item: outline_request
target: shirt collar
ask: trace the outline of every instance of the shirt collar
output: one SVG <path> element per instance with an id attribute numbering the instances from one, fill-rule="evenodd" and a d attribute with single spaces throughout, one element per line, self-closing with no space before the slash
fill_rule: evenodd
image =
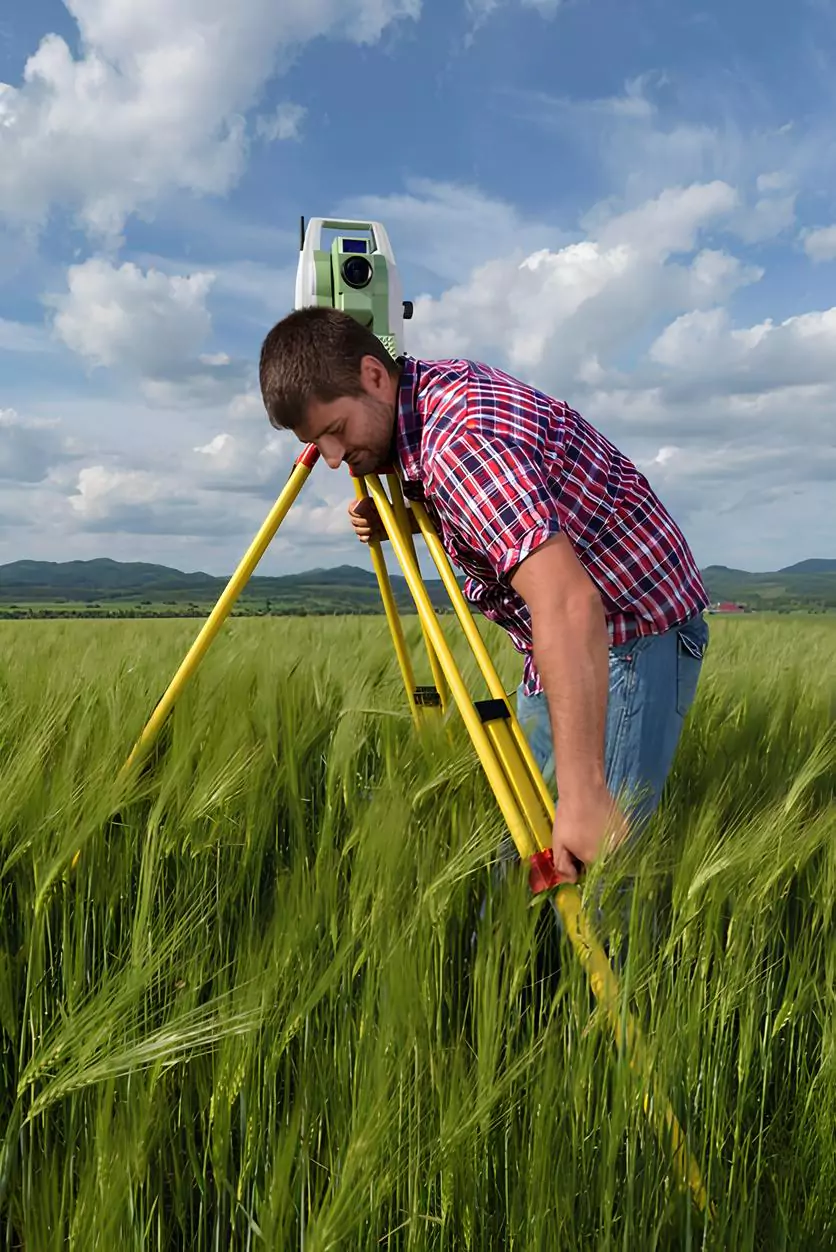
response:
<path id="1" fill-rule="evenodd" d="M 403 475 L 407 481 L 421 482 L 421 444 L 423 429 L 423 418 L 418 406 L 418 390 L 420 375 L 419 362 L 415 358 L 404 356 L 399 358 L 402 368 L 399 384 L 395 430 L 395 453 Z"/>

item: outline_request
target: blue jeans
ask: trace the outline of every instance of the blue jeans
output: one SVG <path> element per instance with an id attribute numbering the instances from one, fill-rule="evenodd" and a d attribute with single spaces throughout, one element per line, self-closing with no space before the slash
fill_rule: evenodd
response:
<path id="1" fill-rule="evenodd" d="M 609 690 L 605 738 L 605 765 L 608 788 L 620 802 L 629 820 L 632 841 L 657 808 L 676 753 L 685 718 L 694 700 L 703 660 L 709 641 L 709 626 L 701 614 L 664 633 L 644 636 L 625 644 L 613 646 L 609 652 Z M 517 712 L 520 723 L 548 785 L 555 791 L 555 768 L 550 719 L 545 692 L 526 697 L 520 685 L 517 695 Z"/>
<path id="2" fill-rule="evenodd" d="M 631 844 L 658 806 L 674 760 L 684 721 L 694 700 L 709 637 L 709 626 L 701 614 L 670 630 L 609 648 L 609 688 L 605 735 L 605 766 L 607 783 L 629 820 Z M 555 768 L 551 726 L 545 693 L 527 697 L 520 686 L 517 695 L 518 719 L 553 795 L 556 789 Z M 618 926 L 623 935 L 619 965 L 626 957 L 626 937 L 633 894 L 629 879 L 618 886 Z M 499 883 L 518 854 L 509 834 L 501 843 L 493 880 Z M 599 928 L 603 923 L 599 888 L 591 919 Z M 549 900 L 560 932 L 563 925 L 555 899 Z"/>

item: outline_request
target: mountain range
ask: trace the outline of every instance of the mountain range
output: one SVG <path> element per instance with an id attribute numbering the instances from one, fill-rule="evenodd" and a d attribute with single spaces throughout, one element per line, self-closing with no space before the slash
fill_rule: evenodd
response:
<path id="1" fill-rule="evenodd" d="M 0 566 L 0 604 L 101 603 L 204 605 L 218 598 L 229 579 L 200 572 L 186 572 L 168 566 L 102 558 L 84 561 L 54 562 L 22 560 Z M 712 601 L 740 602 L 755 609 L 791 605 L 836 609 L 836 559 L 809 559 L 770 573 L 753 573 L 716 564 L 701 571 Z M 253 575 L 242 593 L 242 600 L 271 602 L 272 607 L 307 606 L 308 611 L 334 611 L 343 605 L 358 611 L 378 609 L 380 601 L 376 575 L 351 564 L 281 576 Z M 400 604 L 412 604 L 404 576 L 390 572 L 393 589 Z M 425 580 L 433 601 L 440 604 L 447 600 L 439 579 Z"/>

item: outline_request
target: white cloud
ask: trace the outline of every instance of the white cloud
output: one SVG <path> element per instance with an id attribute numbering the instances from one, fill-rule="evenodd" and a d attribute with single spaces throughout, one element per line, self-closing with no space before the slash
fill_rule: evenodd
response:
<path id="1" fill-rule="evenodd" d="M 233 398 L 253 372 L 249 361 L 230 361 L 225 364 L 206 362 L 192 368 L 187 362 L 181 370 L 169 377 L 144 378 L 141 384 L 142 393 L 153 405 L 162 408 L 199 410 L 204 407 L 217 405 Z"/>
<path id="2" fill-rule="evenodd" d="M 245 259 L 230 261 L 211 260 L 190 256 L 188 264 L 183 257 L 170 257 L 148 252 L 134 254 L 133 261 L 138 267 L 174 277 L 187 267 L 192 274 L 201 273 L 211 276 L 211 299 L 216 303 L 223 301 L 226 313 L 232 313 L 239 325 L 249 322 L 263 328 L 265 315 L 278 317 L 293 307 L 296 271 L 295 261 L 281 268 L 268 262 Z M 266 251 L 274 257 L 278 254 L 292 257 L 298 245 L 298 233 L 292 237 L 270 238 L 269 247 L 256 244 L 255 251 Z M 245 237 L 236 241 L 245 253 L 251 245 Z"/>
<path id="3" fill-rule="evenodd" d="M 162 562 L 187 570 L 199 569 L 228 577 L 238 565 L 286 481 L 285 473 L 253 492 L 253 483 L 242 476 L 241 490 L 211 482 L 211 476 L 196 469 L 197 454 L 180 458 L 157 456 L 156 463 L 139 468 L 118 457 L 84 463 L 82 467 L 66 465 L 41 481 L 3 484 L 0 537 L 0 562 L 28 558 L 52 560 L 88 559 L 106 554 L 117 560 Z M 347 517 L 347 504 L 355 498 L 347 475 L 332 473 L 321 465 L 306 483 L 258 566 L 257 573 L 281 573 L 349 562 L 369 568 L 368 552 L 354 537 Z M 289 446 L 287 458 L 298 449 Z"/>
<path id="4" fill-rule="evenodd" d="M 734 104 L 715 83 L 707 110 L 705 92 L 688 97 L 686 88 L 664 74 L 648 73 L 627 81 L 622 94 L 600 98 L 565 97 L 520 89 L 506 93 L 509 110 L 541 133 L 542 159 L 550 158 L 549 135 L 559 136 L 564 161 L 567 147 L 575 150 L 583 162 L 594 151 L 597 171 L 615 192 L 613 202 L 620 211 L 655 197 L 665 188 L 695 182 L 723 181 L 737 188 L 739 202 L 726 228 L 745 243 L 757 243 L 778 237 L 794 228 L 799 189 L 835 157 L 831 129 L 812 128 L 800 135 L 792 125 L 740 125 Z"/>
<path id="5" fill-rule="evenodd" d="M 47 35 L 26 63 L 20 87 L 0 83 L 0 212 L 14 222 L 44 224 L 52 207 L 59 204 L 75 211 L 85 228 L 95 235 L 117 236 L 130 212 L 145 210 L 170 188 L 217 195 L 227 190 L 242 172 L 246 148 L 244 116 L 271 74 L 286 67 L 295 49 L 323 33 L 362 44 L 376 41 L 389 22 L 419 16 L 421 0 L 285 0 L 278 6 L 270 0 L 243 0 L 235 7 L 222 0 L 151 0 L 139 5 L 119 0 L 65 0 L 78 26 L 81 52 L 78 59 L 58 34 Z"/>
<path id="6" fill-rule="evenodd" d="M 462 280 L 479 264 L 497 256 L 524 256 L 547 243 L 553 246 L 569 240 L 555 225 L 526 218 L 511 202 L 487 195 L 477 187 L 464 184 L 445 183 L 423 178 L 408 179 L 403 192 L 386 195 L 356 196 L 337 204 L 336 216 L 353 219 L 382 221 L 393 242 L 399 264 L 406 262 L 417 271 L 448 282 Z"/>
<path id="7" fill-rule="evenodd" d="M 431 355 L 498 353 L 515 369 L 536 370 L 565 389 L 572 379 L 594 377 L 598 359 L 615 354 L 661 314 L 694 307 L 708 307 L 761 276 L 759 271 L 718 250 L 701 249 L 688 264 L 671 259 L 694 251 L 701 234 L 728 216 L 737 203 L 734 189 L 720 182 L 670 190 L 640 207 L 620 215 L 599 214 L 596 236 L 554 251 L 542 248 L 521 262 L 515 257 L 495 259 L 475 268 L 468 281 L 445 291 L 439 299 L 418 298 L 408 333 L 408 350 Z"/>
<path id="8" fill-rule="evenodd" d="M 603 120 L 624 119 L 650 120 L 657 115 L 657 107 L 646 91 L 653 83 L 667 83 L 667 77 L 650 71 L 625 81 L 623 94 L 604 97 L 560 97 L 538 92 L 522 92 L 521 97 L 524 102 L 539 107 L 543 123 L 556 122 L 563 116 L 572 117 L 576 120 L 585 118 L 598 124 Z"/>
<path id="9" fill-rule="evenodd" d="M 670 478 L 680 477 L 696 482 L 700 491 L 705 492 L 711 484 L 722 484 L 725 491 L 738 498 L 749 492 L 754 478 L 767 476 L 771 490 L 779 486 L 795 487 L 806 481 L 833 481 L 836 477 L 836 448 L 812 449 L 797 445 L 789 448 L 785 443 L 767 440 L 759 446 L 746 442 L 736 444 L 730 441 L 720 445 L 701 448 L 673 447 L 660 448 L 655 457 L 643 464 L 645 471 L 656 471 L 660 486 Z"/>
<path id="10" fill-rule="evenodd" d="M 754 442 L 777 436 L 791 444 L 806 441 L 812 448 L 832 443 L 831 416 L 836 398 L 831 384 L 802 385 L 731 393 L 703 378 L 698 389 L 669 372 L 651 369 L 643 358 L 636 373 L 615 380 L 606 373 L 599 386 L 579 386 L 570 393 L 578 408 L 629 455 L 644 456 L 655 454 L 661 445 L 721 446 L 731 438 Z M 646 385 L 639 385 L 639 370 Z"/>
<path id="11" fill-rule="evenodd" d="M 0 409 L 0 482 L 33 484 L 45 481 L 54 467 L 72 459 L 75 454 L 73 442 L 61 434 L 58 421 L 24 418 L 12 409 Z"/>
<path id="12" fill-rule="evenodd" d="M 590 224 L 596 221 L 600 241 L 603 246 L 625 245 L 639 252 L 661 258 L 671 253 L 692 251 L 698 232 L 711 224 L 726 219 L 737 206 L 739 197 L 735 188 L 723 181 L 716 180 L 707 184 L 695 184 L 685 187 L 668 187 L 657 196 L 638 207 L 602 220 L 599 215 L 590 214 L 588 220 Z"/>
<path id="13" fill-rule="evenodd" d="M 68 293 L 47 298 L 57 311 L 53 322 L 58 336 L 74 351 L 98 366 L 126 366 L 154 376 L 180 364 L 184 357 L 196 357 L 200 346 L 210 333 L 211 319 L 205 303 L 215 277 L 210 273 L 171 277 L 155 271 L 145 273 L 129 261 L 117 267 L 105 259 L 94 257 L 67 270 Z"/>
<path id="14" fill-rule="evenodd" d="M 265 420 L 265 410 L 260 391 L 254 390 L 236 395 L 230 402 L 228 409 L 228 416 L 234 421 Z"/>
<path id="15" fill-rule="evenodd" d="M 687 383 L 690 391 L 703 395 L 721 392 L 726 395 L 749 392 L 760 393 L 788 387 L 825 383 L 836 385 L 836 312 L 835 308 L 791 317 L 778 324 L 769 319 L 750 327 L 734 329 L 728 312 L 721 308 L 692 312 L 682 315 L 665 328 L 649 349 L 649 359 L 671 371 L 677 384 Z"/>
<path id="16" fill-rule="evenodd" d="M 778 170 L 767 174 L 763 174 L 759 175 L 756 181 L 757 189 L 762 192 L 769 191 L 779 191 L 784 190 L 791 184 L 791 180 L 789 176 L 785 171 Z"/>
<path id="17" fill-rule="evenodd" d="M 129 261 L 117 267 L 105 258 L 95 257 L 67 270 L 68 292 L 46 296 L 45 303 L 54 310 L 54 333 L 70 348 L 94 367 L 106 367 L 140 377 L 143 394 L 156 405 L 204 404 L 225 395 L 231 398 L 241 387 L 252 365 L 232 362 L 225 353 L 207 353 L 199 351 L 213 328 L 206 302 L 216 276 L 208 271 L 185 276 L 165 274 L 154 270 L 144 271 Z"/>
<path id="18" fill-rule="evenodd" d="M 267 426 L 262 410 L 262 421 L 253 423 L 232 433 L 223 430 L 205 443 L 193 447 L 193 455 L 184 460 L 181 477 L 201 492 L 235 493 L 241 498 L 260 501 L 262 507 L 276 499 L 285 486 L 294 461 L 302 449 L 300 442 L 288 432 L 276 432 Z M 321 461 L 298 496 L 282 526 L 283 533 L 295 536 L 302 542 L 322 542 L 328 537 L 346 539 L 354 535 L 347 527 L 347 505 L 356 497 L 348 474 L 332 472 Z"/>
<path id="19" fill-rule="evenodd" d="M 41 326 L 16 322 L 0 317 L 0 350 L 15 353 L 37 353 L 50 351 L 51 346 Z"/>
<path id="20" fill-rule="evenodd" d="M 285 483 L 294 457 L 298 450 L 286 439 L 271 431 L 265 418 L 263 422 L 250 424 L 234 434 L 224 431 L 214 435 L 207 443 L 194 446 L 194 454 L 186 468 L 189 476 L 202 488 L 218 491 L 252 493 L 272 498 L 277 496 Z"/>
<path id="21" fill-rule="evenodd" d="M 281 102 L 272 115 L 266 116 L 258 116 L 256 123 L 256 133 L 268 142 L 294 140 L 298 140 L 301 136 L 301 130 L 302 124 L 307 114 L 307 108 L 290 102 Z"/>
<path id="22" fill-rule="evenodd" d="M 92 532 L 110 536 L 118 534 L 136 536 L 152 534 L 169 537 L 240 538 L 255 532 L 257 511 L 236 500 L 224 506 L 215 494 L 196 490 L 195 485 L 172 473 L 125 469 L 98 464 L 85 466 L 79 473 L 74 490 L 65 500 L 75 533 Z"/>
<path id="23" fill-rule="evenodd" d="M 158 477 L 146 471 L 130 470 L 114 470 L 102 465 L 91 465 L 81 469 L 78 476 L 75 494 L 70 497 L 70 505 L 83 520 L 98 520 L 110 513 L 114 503 L 121 509 L 131 510 L 138 505 L 146 505 L 161 498 L 164 488 Z"/>
<path id="24" fill-rule="evenodd" d="M 51 510 L 60 516 L 61 500 L 65 503 L 69 533 L 96 532 L 105 535 L 163 535 L 178 539 L 193 538 L 218 539 L 229 543 L 230 561 L 238 559 L 267 516 L 269 507 L 286 485 L 289 469 L 301 446 L 291 438 L 264 435 L 260 427 L 234 436 L 225 431 L 196 446 L 175 465 L 159 457 L 155 466 L 139 469 L 118 462 L 86 464 L 58 494 L 51 492 Z M 298 547 L 298 568 L 307 568 L 312 562 L 304 556 L 325 548 L 329 560 L 335 545 L 345 544 L 344 559 L 357 559 L 358 552 L 348 520 L 347 505 L 355 497 L 347 475 L 332 475 L 321 465 L 318 474 L 306 483 L 280 527 L 280 543 L 274 540 L 270 548 L 284 553 Z"/>
<path id="25" fill-rule="evenodd" d="M 660 448 L 655 456 L 636 457 L 637 465 L 648 477 L 657 493 L 674 507 L 678 516 L 689 522 L 710 512 L 715 518 L 734 518 L 731 524 L 751 532 L 746 513 L 770 505 L 779 517 L 795 512 L 799 495 L 818 502 L 820 512 L 807 523 L 807 537 L 817 550 L 826 545 L 828 533 L 827 517 L 832 508 L 823 503 L 832 495 L 836 481 L 836 447 L 801 443 L 785 436 L 777 422 L 752 437 L 753 432 L 735 431 L 732 421 L 727 423 L 723 436 L 710 442 Z M 729 543 L 734 543 L 737 537 L 729 533 Z M 793 536 L 784 534 L 784 543 Z M 780 561 L 768 568 L 779 568 Z"/>
<path id="26" fill-rule="evenodd" d="M 745 206 L 737 218 L 731 222 L 731 230 L 745 243 L 755 243 L 774 239 L 784 232 L 792 229 L 796 220 L 796 211 L 797 191 L 786 195 L 768 195 L 758 198 L 751 206 Z"/>
<path id="27" fill-rule="evenodd" d="M 240 318 L 257 318 L 258 325 L 262 326 L 265 312 L 277 318 L 293 307 L 295 286 L 296 264 L 283 268 L 246 260 L 212 265 L 212 269 L 215 276 L 213 290 L 218 297 L 222 296 L 229 301 L 234 300 L 242 306 L 237 312 Z"/>
<path id="28" fill-rule="evenodd" d="M 43 443 L 33 448 L 14 444 L 15 466 L 3 437 L 4 428 L 22 425 L 14 413 L 0 419 L 0 479 L 6 468 L 17 483 L 32 483 L 29 493 L 3 492 L 10 509 L 7 527 L 28 527 L 34 513 L 39 521 L 38 534 L 51 529 L 60 538 L 65 552 L 85 549 L 84 535 L 98 534 L 113 552 L 129 537 L 162 536 L 168 545 L 188 541 L 210 543 L 215 570 L 221 553 L 226 554 L 221 568 L 230 573 L 284 488 L 302 444 L 289 433 L 272 431 L 262 410 L 259 418 L 243 416 L 233 431 L 217 428 L 224 411 L 216 407 L 201 415 L 202 421 L 189 420 L 169 442 L 158 439 L 151 421 L 146 423 L 148 437 L 132 450 L 126 445 L 117 452 L 77 439 L 71 456 L 59 453 L 59 442 L 51 430 L 59 423 L 43 419 L 27 426 L 44 432 Z M 346 510 L 354 494 L 348 474 L 332 474 L 322 463 L 306 483 L 281 526 L 281 540 L 271 543 L 271 552 L 305 569 L 305 552 L 316 552 L 319 560 L 358 558 Z M 120 413 L 128 433 L 143 423 L 143 411 L 134 404 Z M 0 546 L 8 550 L 11 532 L 7 529 Z M 345 543 L 343 557 L 334 557 L 334 549 Z M 202 438 L 193 436 L 202 426 Z"/>
<path id="29" fill-rule="evenodd" d="M 509 0 L 466 0 L 466 8 L 469 14 L 479 23 L 485 20 L 499 8 L 506 4 Z M 563 0 L 519 0 L 522 7 L 537 10 L 543 17 L 552 17 L 563 4 Z"/>
<path id="30" fill-rule="evenodd" d="M 836 260 L 836 225 L 809 231 L 804 234 L 804 247 L 807 254 L 812 260 L 818 262 Z"/>

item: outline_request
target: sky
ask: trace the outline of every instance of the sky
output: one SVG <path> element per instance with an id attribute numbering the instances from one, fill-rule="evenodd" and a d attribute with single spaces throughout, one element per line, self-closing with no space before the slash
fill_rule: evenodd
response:
<path id="1" fill-rule="evenodd" d="M 385 224 L 415 317 L 405 325 L 405 351 L 424 357 L 465 356 L 501 367 L 576 408 L 638 465 L 683 529 L 699 563 L 769 571 L 811 557 L 836 557 L 836 74 L 836 0 L 705 0 L 236 0 L 34 0 L 0 10 L 0 562 L 110 557 L 230 575 L 283 487 L 300 446 L 292 433 L 271 430 L 259 396 L 256 365 L 264 334 L 293 307 L 300 216 L 368 218 Z M 370 562 L 347 522 L 352 480 L 320 461 L 259 565 L 259 574 Z"/>

